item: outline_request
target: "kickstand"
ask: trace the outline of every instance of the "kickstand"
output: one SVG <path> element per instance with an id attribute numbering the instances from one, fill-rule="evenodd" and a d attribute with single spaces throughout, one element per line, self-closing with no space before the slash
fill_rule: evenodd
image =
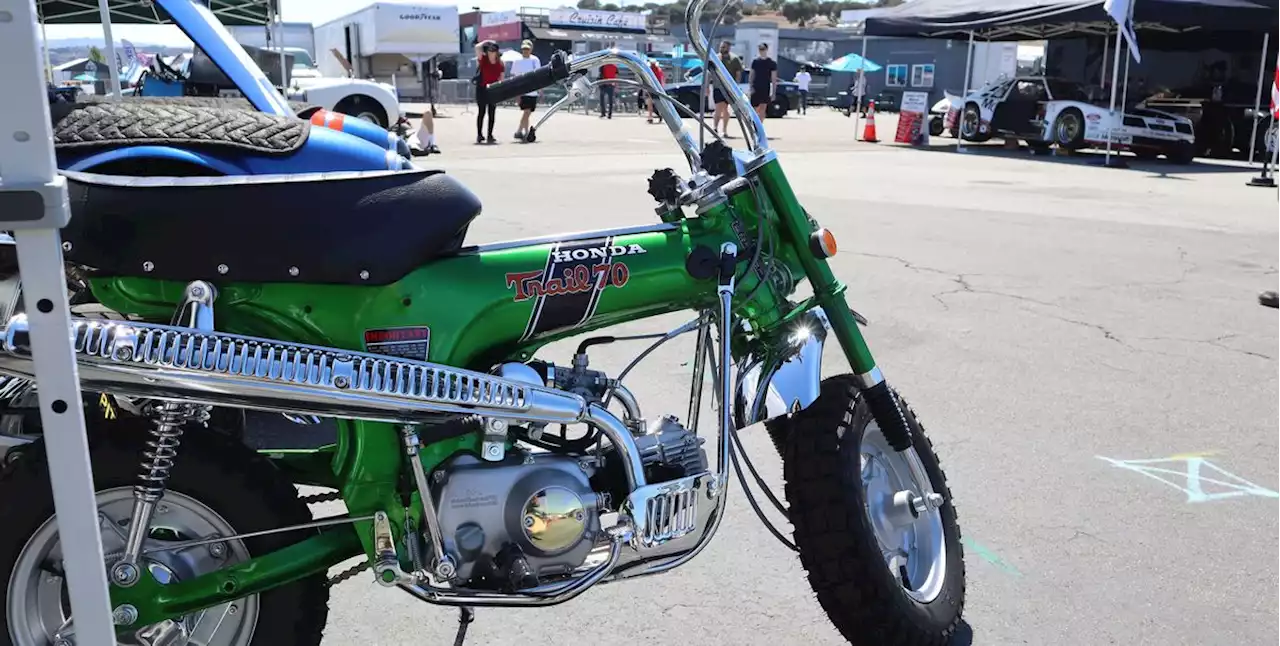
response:
<path id="1" fill-rule="evenodd" d="M 462 646 L 465 640 L 468 627 L 474 620 L 475 614 L 473 609 L 468 606 L 461 606 L 460 610 L 458 631 L 455 639 L 454 646 Z"/>

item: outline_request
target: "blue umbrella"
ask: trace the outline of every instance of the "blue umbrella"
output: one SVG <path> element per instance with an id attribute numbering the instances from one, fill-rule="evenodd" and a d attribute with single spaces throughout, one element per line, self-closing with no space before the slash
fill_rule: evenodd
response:
<path id="1" fill-rule="evenodd" d="M 882 66 L 874 62 L 865 59 L 859 55 L 854 53 L 850 53 L 822 66 L 826 69 L 837 72 L 856 72 L 863 70 L 870 72 L 880 71 Z"/>

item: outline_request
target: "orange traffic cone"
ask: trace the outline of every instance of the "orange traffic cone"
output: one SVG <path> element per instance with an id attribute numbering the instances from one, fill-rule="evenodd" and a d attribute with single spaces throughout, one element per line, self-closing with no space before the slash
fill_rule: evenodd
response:
<path id="1" fill-rule="evenodd" d="M 875 119 L 875 100 L 869 102 L 866 114 L 866 121 L 862 138 L 864 142 L 873 143 L 879 143 L 876 136 Z"/>

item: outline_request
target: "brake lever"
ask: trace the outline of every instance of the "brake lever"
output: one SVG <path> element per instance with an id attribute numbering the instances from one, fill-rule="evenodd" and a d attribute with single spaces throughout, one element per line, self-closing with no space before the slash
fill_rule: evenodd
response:
<path id="1" fill-rule="evenodd" d="M 569 86 L 564 97 L 551 106 L 533 126 L 526 132 L 526 141 L 531 143 L 536 141 L 536 131 L 561 108 L 583 98 L 591 95 L 594 88 L 598 87 L 599 83 L 590 81 L 584 73 L 579 73 Z"/>

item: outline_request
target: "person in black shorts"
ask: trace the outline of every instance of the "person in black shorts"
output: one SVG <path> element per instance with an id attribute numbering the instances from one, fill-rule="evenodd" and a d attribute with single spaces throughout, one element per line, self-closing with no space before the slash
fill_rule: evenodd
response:
<path id="1" fill-rule="evenodd" d="M 723 128 L 722 133 L 724 137 L 729 137 L 729 127 L 730 117 L 728 99 L 716 84 L 711 82 L 714 107 L 713 124 L 713 130 L 719 131 Z M 743 68 L 742 61 L 731 53 L 731 45 L 729 41 L 721 41 L 719 49 L 719 54 L 722 62 L 733 78 L 734 83 L 739 82 Z"/>
<path id="2" fill-rule="evenodd" d="M 533 45 L 530 40 L 524 40 L 521 45 L 521 58 L 515 59 L 511 64 L 512 77 L 535 71 L 542 65 L 537 56 L 532 55 Z M 528 130 L 530 126 L 530 119 L 532 112 L 536 109 L 539 92 L 535 91 L 521 96 L 518 103 L 519 108 L 522 113 L 515 139 L 522 141 L 526 140 Z"/>
<path id="3" fill-rule="evenodd" d="M 775 96 L 777 83 L 777 63 L 769 57 L 769 49 L 767 43 L 761 43 L 758 48 L 758 58 L 752 61 L 750 72 L 751 102 L 761 120 L 765 118 L 767 108 Z"/>

